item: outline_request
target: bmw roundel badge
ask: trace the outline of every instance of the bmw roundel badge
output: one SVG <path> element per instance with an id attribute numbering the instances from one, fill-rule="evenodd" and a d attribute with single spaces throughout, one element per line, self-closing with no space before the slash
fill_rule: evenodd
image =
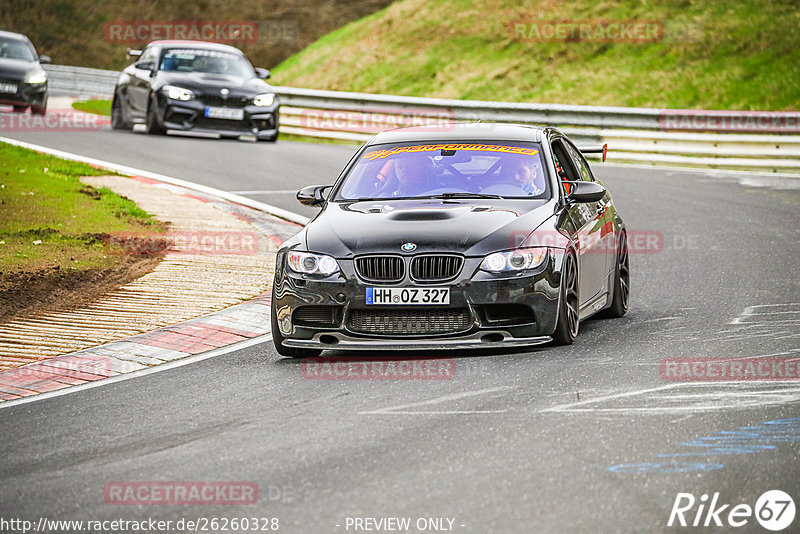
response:
<path id="1" fill-rule="evenodd" d="M 415 244 L 411 242 L 408 242 L 403 244 L 401 248 L 403 252 L 412 252 L 417 248 L 416 244 Z"/>

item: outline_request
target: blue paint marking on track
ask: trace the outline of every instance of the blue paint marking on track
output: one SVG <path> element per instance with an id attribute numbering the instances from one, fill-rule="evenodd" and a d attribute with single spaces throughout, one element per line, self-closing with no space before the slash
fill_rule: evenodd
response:
<path id="1" fill-rule="evenodd" d="M 800 442 L 800 418 L 789 418 L 763 422 L 754 426 L 740 427 L 733 431 L 721 431 L 714 435 L 700 438 L 680 444 L 681 447 L 689 447 L 695 450 L 670 453 L 654 454 L 655 458 L 661 459 L 734 455 L 756 453 L 777 448 L 777 444 Z M 725 464 L 713 463 L 667 462 L 620 464 L 607 468 L 611 472 L 625 474 L 689 472 L 714 470 L 723 468 Z"/>

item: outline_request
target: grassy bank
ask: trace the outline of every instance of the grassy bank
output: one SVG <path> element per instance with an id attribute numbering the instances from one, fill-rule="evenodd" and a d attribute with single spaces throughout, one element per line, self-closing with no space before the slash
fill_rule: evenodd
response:
<path id="1" fill-rule="evenodd" d="M 106 116 L 110 116 L 111 112 L 111 100 L 103 100 L 94 99 L 90 100 L 73 102 L 72 107 L 77 110 L 88 113 Z"/>
<path id="2" fill-rule="evenodd" d="M 794 0 L 721 2 L 706 0 L 596 2 L 592 0 L 576 0 L 569 2 L 487 0 L 478 4 L 467 0 L 400 0 L 381 11 L 328 34 L 274 69 L 274 77 L 281 85 L 416 96 L 531 102 L 709 109 L 765 110 L 797 110 L 800 105 L 800 12 Z M 533 21 L 610 21 L 643 20 L 659 23 L 664 31 L 656 42 L 527 42 Z M 515 23 L 522 23 L 523 32 L 519 34 Z"/>
<path id="3" fill-rule="evenodd" d="M 121 280 L 115 271 L 131 271 L 131 265 L 141 259 L 151 263 L 155 258 L 140 258 L 117 251 L 112 253 L 108 246 L 108 236 L 112 234 L 132 234 L 157 237 L 166 227 L 131 201 L 105 188 L 96 189 L 80 182 L 80 176 L 109 174 L 84 164 L 72 162 L 0 142 L 0 255 L 0 306 L 4 311 L 26 307 L 25 299 L 50 301 L 45 293 L 54 287 L 70 287 L 72 280 L 103 285 L 103 273 L 110 274 L 116 280 Z"/>

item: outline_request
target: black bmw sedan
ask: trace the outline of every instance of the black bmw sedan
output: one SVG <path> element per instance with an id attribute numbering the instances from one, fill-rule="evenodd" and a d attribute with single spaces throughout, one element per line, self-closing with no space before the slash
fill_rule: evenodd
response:
<path id="1" fill-rule="evenodd" d="M 359 150 L 333 186 L 310 186 L 297 193 L 301 203 L 321 207 L 321 212 L 302 230 L 284 244 L 278 252 L 272 298 L 272 335 L 279 354 L 294 357 L 316 356 L 323 349 L 430 349 L 535 345 L 551 341 L 570 345 L 578 334 L 580 321 L 599 313 L 618 318 L 627 312 L 630 280 L 626 229 L 608 191 L 594 176 L 581 151 L 557 129 L 504 124 L 464 123 L 400 129 L 380 133 Z"/>
<path id="2" fill-rule="evenodd" d="M 264 81 L 270 74 L 266 69 L 254 69 L 242 52 L 231 46 L 207 42 L 174 40 L 150 42 L 142 51 L 129 51 L 131 55 L 138 56 L 138 61 L 123 70 L 117 82 L 112 102 L 112 129 L 130 129 L 135 123 L 144 123 L 148 134 L 163 134 L 168 130 L 188 132 L 214 133 L 222 137 L 238 137 L 242 135 L 254 135 L 258 140 L 275 141 L 278 135 L 278 100 L 272 88 Z"/>
<path id="3" fill-rule="evenodd" d="M 22 34 L 0 31 L 0 104 L 13 106 L 15 112 L 23 112 L 30 108 L 33 114 L 45 115 L 47 107 L 47 76 L 41 65 L 49 63 L 51 58 L 44 56 L 39 56 L 30 40 Z"/>

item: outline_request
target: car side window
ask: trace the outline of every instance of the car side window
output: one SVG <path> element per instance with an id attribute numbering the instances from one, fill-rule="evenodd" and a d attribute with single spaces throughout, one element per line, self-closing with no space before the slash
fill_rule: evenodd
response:
<path id="1" fill-rule="evenodd" d="M 587 163 L 577 149 L 567 142 L 565 145 L 575 165 L 579 171 L 583 181 L 594 181 L 593 177 Z"/>
<path id="2" fill-rule="evenodd" d="M 567 195 L 570 191 L 570 184 L 563 182 L 574 181 L 581 181 L 580 175 L 575 168 L 575 164 L 570 157 L 563 144 L 560 140 L 554 140 L 551 145 L 553 152 L 553 158 L 559 179 L 563 186 Z"/>

